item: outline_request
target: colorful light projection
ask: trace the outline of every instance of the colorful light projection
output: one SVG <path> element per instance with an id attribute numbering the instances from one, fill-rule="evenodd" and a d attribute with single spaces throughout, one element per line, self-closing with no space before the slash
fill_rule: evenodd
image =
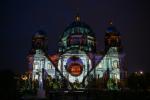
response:
<path id="1" fill-rule="evenodd" d="M 83 64 L 82 60 L 78 57 L 77 56 L 74 56 L 70 57 L 67 61 L 67 63 L 66 66 L 67 64 L 66 69 L 72 76 L 76 76 L 76 77 L 81 75 L 83 70 Z"/>

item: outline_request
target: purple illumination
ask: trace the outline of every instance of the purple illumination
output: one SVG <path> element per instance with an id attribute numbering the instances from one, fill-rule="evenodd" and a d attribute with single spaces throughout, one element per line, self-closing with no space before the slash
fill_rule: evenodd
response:
<path id="1" fill-rule="evenodd" d="M 77 63 L 81 65 L 83 65 L 83 62 L 82 61 L 79 57 L 74 56 L 70 57 L 67 61 L 67 64 L 66 65 L 68 66 L 72 63 Z"/>
<path id="2" fill-rule="evenodd" d="M 78 57 L 77 56 L 73 56 L 71 57 L 67 60 L 66 69 L 72 76 L 78 76 L 82 73 L 83 69 L 83 64 L 82 60 Z"/>

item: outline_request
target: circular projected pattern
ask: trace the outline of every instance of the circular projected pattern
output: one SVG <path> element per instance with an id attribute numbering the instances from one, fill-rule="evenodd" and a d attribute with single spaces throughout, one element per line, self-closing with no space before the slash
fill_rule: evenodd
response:
<path id="1" fill-rule="evenodd" d="M 73 56 L 71 57 L 67 60 L 67 64 L 66 69 L 72 76 L 77 76 L 81 75 L 81 74 L 83 70 L 83 62 L 82 61 L 79 57 Z"/>

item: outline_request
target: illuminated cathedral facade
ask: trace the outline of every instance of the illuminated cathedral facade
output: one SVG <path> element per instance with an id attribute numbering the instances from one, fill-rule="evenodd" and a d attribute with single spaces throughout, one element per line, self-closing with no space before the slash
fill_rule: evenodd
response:
<path id="1" fill-rule="evenodd" d="M 89 84 L 88 83 L 91 78 L 100 79 L 100 78 L 104 80 L 108 79 L 112 79 L 117 83 L 122 79 L 125 77 L 125 62 L 123 50 L 121 42 L 121 39 L 120 34 L 114 26 L 113 26 L 111 22 L 109 26 L 106 30 L 104 39 L 105 47 L 102 51 L 97 51 L 96 46 L 96 38 L 95 34 L 91 28 L 85 23 L 81 21 L 79 16 L 76 16 L 74 21 L 67 27 L 61 35 L 58 42 L 58 50 L 59 51 L 54 54 L 49 54 L 48 51 L 48 38 L 46 34 L 42 31 L 39 31 L 34 34 L 32 38 L 32 48 L 29 53 L 27 59 L 28 57 L 29 70 L 31 79 L 33 80 L 37 80 L 39 84 L 40 88 L 43 88 L 44 84 L 43 80 L 47 78 L 49 76 L 53 79 L 64 79 L 71 84 L 75 82 L 78 82 L 83 84 L 82 88 Z"/>

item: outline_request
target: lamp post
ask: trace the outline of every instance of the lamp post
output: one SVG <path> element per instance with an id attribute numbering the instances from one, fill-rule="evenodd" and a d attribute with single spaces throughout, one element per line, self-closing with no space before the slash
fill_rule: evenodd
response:
<path id="1" fill-rule="evenodd" d="M 29 78 L 25 75 L 22 75 L 21 78 L 25 83 L 25 88 L 26 90 L 27 86 L 26 80 Z"/>

